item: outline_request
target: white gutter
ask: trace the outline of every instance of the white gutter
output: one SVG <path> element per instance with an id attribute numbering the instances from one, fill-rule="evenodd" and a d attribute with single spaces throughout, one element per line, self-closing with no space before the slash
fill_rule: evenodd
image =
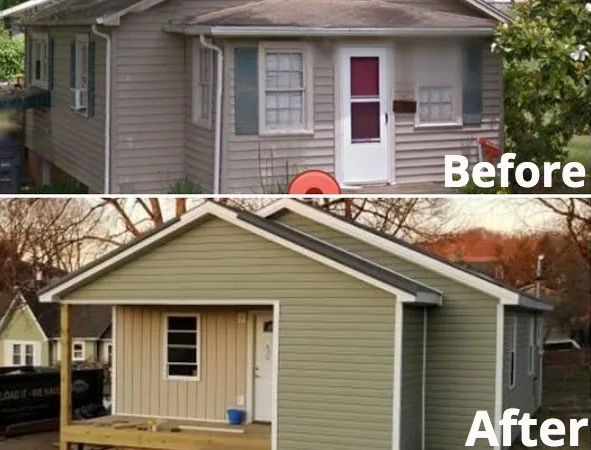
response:
<path id="1" fill-rule="evenodd" d="M 204 34 L 199 35 L 200 42 L 202 46 L 216 52 L 217 56 L 217 68 L 216 91 L 216 104 L 215 127 L 214 150 L 214 173 L 213 194 L 217 196 L 220 192 L 220 177 L 221 155 L 221 138 L 222 104 L 223 78 L 223 67 L 224 60 L 222 50 L 211 43 L 207 42 Z"/>
<path id="2" fill-rule="evenodd" d="M 98 31 L 97 25 L 92 25 L 92 33 L 106 40 L 106 62 L 105 103 L 105 121 L 104 138 L 105 142 L 104 147 L 104 181 L 103 188 L 104 194 L 110 194 L 111 178 L 111 94 L 111 39 L 110 35 Z"/>

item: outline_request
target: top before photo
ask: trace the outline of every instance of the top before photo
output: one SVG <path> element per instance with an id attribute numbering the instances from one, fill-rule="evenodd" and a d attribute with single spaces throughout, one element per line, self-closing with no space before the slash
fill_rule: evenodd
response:
<path id="1" fill-rule="evenodd" d="M 0 194 L 203 194 L 212 195 L 259 194 L 385 194 L 591 194 L 590 80 L 591 66 L 591 2 L 563 0 L 222 0 L 0 0 Z"/>

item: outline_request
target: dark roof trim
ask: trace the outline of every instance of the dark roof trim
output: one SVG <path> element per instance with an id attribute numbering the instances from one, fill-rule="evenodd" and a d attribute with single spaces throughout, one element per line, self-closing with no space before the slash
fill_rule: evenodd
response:
<path id="1" fill-rule="evenodd" d="M 237 217 L 244 221 L 306 249 L 314 252 L 377 280 L 417 297 L 417 303 L 441 304 L 442 293 L 437 290 L 416 282 L 393 271 L 321 240 L 282 224 L 269 220 L 248 212 L 240 212 Z"/>

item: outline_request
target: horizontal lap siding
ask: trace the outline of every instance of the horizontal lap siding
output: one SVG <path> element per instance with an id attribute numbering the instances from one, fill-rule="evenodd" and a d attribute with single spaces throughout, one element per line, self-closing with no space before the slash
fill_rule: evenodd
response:
<path id="1" fill-rule="evenodd" d="M 26 143 L 29 148 L 71 176 L 79 180 L 89 187 L 91 191 L 103 192 L 104 160 L 105 92 L 105 60 L 106 50 L 105 40 L 92 34 L 90 28 L 81 28 L 65 27 L 49 29 L 50 38 L 54 38 L 54 86 L 51 92 L 52 108 L 27 111 L 27 138 Z M 96 42 L 95 66 L 95 113 L 93 117 L 86 117 L 70 109 L 70 47 L 77 34 L 88 34 L 90 40 Z"/>
<path id="2" fill-rule="evenodd" d="M 424 316 L 424 308 L 405 306 L 403 313 L 403 343 L 402 394 L 401 409 L 403 413 L 401 417 L 401 450 L 419 450 L 422 446 L 423 392 Z"/>
<path id="3" fill-rule="evenodd" d="M 445 450 L 463 447 L 477 410 L 487 410 L 492 418 L 494 414 L 496 330 L 496 299 L 403 259 L 293 213 L 285 213 L 277 219 L 283 222 L 389 267 L 408 277 L 420 281 L 444 292 L 443 306 L 428 309 L 426 413 L 426 448 L 430 450 Z M 477 448 L 488 448 L 482 440 L 476 443 Z"/>
<path id="4" fill-rule="evenodd" d="M 537 394 L 535 391 L 535 378 L 539 377 L 539 360 L 538 349 L 536 346 L 534 369 L 532 374 L 529 373 L 529 338 L 530 326 L 529 319 L 535 317 L 535 313 L 530 312 L 513 308 L 505 308 L 504 335 L 503 385 L 503 410 L 511 408 L 516 408 L 520 410 L 520 414 L 527 413 L 533 414 L 537 410 L 536 401 Z M 513 338 L 512 332 L 513 322 L 515 317 L 517 317 L 516 374 L 516 382 L 514 388 L 510 388 L 510 372 L 511 368 L 510 359 L 510 351 Z"/>
<path id="5" fill-rule="evenodd" d="M 118 328 L 115 352 L 117 365 L 116 414 L 143 415 L 158 417 L 173 417 L 209 421 L 225 421 L 227 407 L 237 404 L 237 396 L 246 396 L 246 322 L 238 322 L 238 314 L 247 312 L 231 308 L 221 309 L 198 307 L 190 308 L 118 307 L 116 323 Z M 164 379 L 164 364 L 165 314 L 200 314 L 200 381 L 168 380 Z"/>
<path id="6" fill-rule="evenodd" d="M 490 52 L 490 43 L 485 43 L 483 47 L 483 119 L 481 125 L 457 127 L 446 129 L 414 129 L 415 115 L 403 114 L 395 115 L 394 169 L 397 183 L 434 182 L 444 182 L 444 156 L 453 154 L 463 155 L 469 158 L 471 164 L 476 163 L 477 151 L 477 138 L 483 137 L 498 143 L 501 139 L 502 95 L 502 81 L 500 61 L 498 57 Z M 414 90 L 414 80 L 406 73 L 411 53 L 396 53 L 396 75 L 402 77 L 406 83 L 410 82 Z M 397 82 L 396 96 L 408 96 L 408 84 L 401 85 Z"/>
<path id="7" fill-rule="evenodd" d="M 256 46 L 259 41 L 228 41 L 225 47 L 226 63 L 226 79 L 224 135 L 223 192 L 248 194 L 257 192 L 282 193 L 272 187 L 279 185 L 286 190 L 291 178 L 300 171 L 312 168 L 334 173 L 334 154 L 335 142 L 334 119 L 335 104 L 334 93 L 334 76 L 335 64 L 332 46 L 320 41 L 313 41 L 314 117 L 314 136 L 262 137 L 257 135 L 247 136 L 241 135 L 237 136 L 234 132 L 236 119 L 234 113 L 235 102 L 234 95 L 234 48 L 244 46 Z"/>
<path id="8" fill-rule="evenodd" d="M 395 298 L 391 295 L 284 248 L 216 219 L 209 221 L 94 282 L 69 294 L 68 298 L 91 299 L 197 299 L 280 300 L 280 344 L 278 414 L 278 437 L 280 450 L 345 449 L 391 450 L 393 356 Z M 134 323 L 122 329 L 118 320 L 117 341 L 139 326 Z M 150 365 L 159 359 L 149 356 Z M 125 370 L 118 365 L 118 376 Z"/>

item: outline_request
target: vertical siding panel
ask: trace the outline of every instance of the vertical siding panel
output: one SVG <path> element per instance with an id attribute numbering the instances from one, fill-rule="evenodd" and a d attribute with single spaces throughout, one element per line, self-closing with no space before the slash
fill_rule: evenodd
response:
<path id="1" fill-rule="evenodd" d="M 226 355 L 226 380 L 225 391 L 227 396 L 226 401 L 226 407 L 233 406 L 237 406 L 236 397 L 237 397 L 236 374 L 238 367 L 235 363 L 236 357 L 236 350 L 235 343 L 237 331 L 237 319 L 236 321 L 237 313 L 225 316 L 227 324 L 226 329 L 226 343 L 225 348 L 227 348 Z M 230 370 L 229 369 L 236 366 L 237 370 Z"/>
<path id="2" fill-rule="evenodd" d="M 141 350 L 142 346 L 142 309 L 132 309 L 132 318 L 133 328 L 132 333 L 133 349 L 134 349 L 132 361 L 133 366 L 132 371 L 133 374 L 131 387 L 133 395 L 132 400 L 132 410 L 134 414 L 141 414 L 142 390 L 141 379 L 142 381 L 142 354 Z"/>
<path id="3" fill-rule="evenodd" d="M 161 377 L 159 376 L 161 365 L 160 359 L 157 357 L 158 351 L 162 344 L 159 338 L 158 325 L 159 316 L 153 308 L 149 308 L 149 338 L 148 340 L 151 351 L 149 362 L 150 379 L 149 388 L 152 395 L 149 396 L 150 403 L 149 408 L 149 414 L 153 415 L 157 413 L 159 409 L 160 389 L 159 390 Z"/>
<path id="4" fill-rule="evenodd" d="M 152 354 L 152 350 L 150 344 L 150 317 L 151 313 L 149 309 L 141 309 L 141 328 L 142 358 L 142 392 L 149 392 L 150 386 L 150 372 L 146 368 L 146 362 L 150 361 Z M 150 407 L 150 396 L 142 395 L 141 411 L 149 411 Z"/>
<path id="5" fill-rule="evenodd" d="M 171 416 L 172 414 L 170 408 L 170 396 L 168 388 L 168 384 L 165 379 L 166 370 L 165 365 L 165 350 L 164 346 L 166 329 L 164 323 L 164 317 L 165 311 L 159 310 L 158 319 L 158 337 L 159 343 L 157 352 L 159 365 L 159 381 L 160 401 L 159 410 L 161 415 L 166 416 Z"/>
<path id="6" fill-rule="evenodd" d="M 208 329 L 206 370 L 207 372 L 207 384 L 205 385 L 206 407 L 206 413 L 207 417 L 215 417 L 216 412 L 215 407 L 215 400 L 216 396 L 215 392 L 216 378 L 216 362 L 215 339 L 215 333 L 216 317 L 213 313 L 207 316 L 207 329 Z"/>
<path id="7" fill-rule="evenodd" d="M 226 345 L 226 319 L 225 315 L 219 314 L 217 318 L 216 331 L 217 332 L 216 347 L 217 360 L 216 371 L 217 375 L 226 374 L 226 361 L 224 349 Z M 215 391 L 217 400 L 216 405 L 216 417 L 223 420 L 225 408 L 227 404 L 227 399 L 226 384 L 223 376 L 218 376 L 216 379 L 216 387 Z"/>
<path id="8" fill-rule="evenodd" d="M 207 417 L 207 381 L 209 374 L 207 371 L 208 367 L 208 363 L 209 353 L 208 349 L 209 341 L 207 337 L 209 332 L 208 321 L 209 314 L 202 317 L 200 334 L 201 344 L 200 366 L 201 381 L 197 384 L 196 409 L 197 411 L 196 416 L 201 419 Z"/>

